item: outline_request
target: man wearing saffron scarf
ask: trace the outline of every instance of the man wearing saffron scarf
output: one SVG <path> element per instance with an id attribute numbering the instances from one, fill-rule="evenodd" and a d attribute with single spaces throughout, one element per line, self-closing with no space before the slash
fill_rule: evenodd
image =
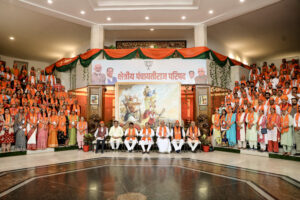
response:
<path id="1" fill-rule="evenodd" d="M 171 151 L 171 144 L 169 138 L 170 135 L 169 128 L 165 126 L 165 122 L 161 120 L 159 128 L 158 126 L 156 132 L 156 134 L 157 138 L 158 136 L 157 143 L 159 150 L 160 153 L 170 153 Z"/>
<path id="2" fill-rule="evenodd" d="M 129 124 L 129 128 L 125 130 L 125 136 L 127 136 L 124 142 L 124 143 L 127 148 L 128 152 L 132 152 L 134 148 L 137 143 L 137 139 L 136 136 L 138 136 L 138 131 L 134 127 L 134 123 L 130 122 Z"/>
<path id="3" fill-rule="evenodd" d="M 118 149 L 120 144 L 122 140 L 121 139 L 123 135 L 123 131 L 121 127 L 120 128 L 119 123 L 116 119 L 114 122 L 114 125 L 110 128 L 109 135 L 111 137 L 110 142 L 110 144 L 113 150 L 114 150 Z M 115 148 L 115 144 L 116 142 L 116 146 Z"/>
<path id="4" fill-rule="evenodd" d="M 267 115 L 267 129 L 268 147 L 268 152 L 273 152 L 278 153 L 278 143 L 279 137 L 278 130 L 280 126 L 280 116 L 275 112 L 275 108 L 274 106 L 270 108 L 270 114 Z"/>
<path id="5" fill-rule="evenodd" d="M 196 125 L 195 127 L 195 123 L 196 122 L 192 121 L 190 126 L 187 131 L 188 143 L 188 144 L 190 147 L 193 153 L 196 153 L 196 148 L 200 142 L 198 137 L 202 136 L 201 135 L 200 131 Z"/>
<path id="6" fill-rule="evenodd" d="M 183 127 L 181 127 L 179 122 L 178 119 L 175 123 L 175 125 L 171 130 L 172 143 L 174 148 L 177 153 L 181 153 L 180 152 L 184 143 L 185 133 Z"/>
<path id="7" fill-rule="evenodd" d="M 296 154 L 299 155 L 300 153 L 300 106 L 298 106 L 298 108 L 297 112 L 294 116 L 294 134 L 296 146 Z"/>
<path id="8" fill-rule="evenodd" d="M 256 113 L 254 111 L 253 107 L 250 107 L 249 109 L 249 113 L 247 114 L 246 121 L 247 125 L 246 130 L 246 138 L 249 143 L 250 148 L 253 149 L 257 149 L 257 132 L 256 127 L 258 118 Z"/>
<path id="9" fill-rule="evenodd" d="M 153 143 L 152 137 L 154 136 L 154 132 L 150 127 L 149 123 L 147 122 L 146 121 L 145 126 L 143 129 L 141 129 L 139 136 L 141 136 L 141 140 L 139 141 L 139 145 L 141 145 L 143 152 L 143 154 L 147 152 L 149 154 L 149 152 Z M 149 145 L 147 147 L 147 151 L 145 149 L 145 145 Z"/>
<path id="10" fill-rule="evenodd" d="M 281 119 L 280 118 L 281 141 L 280 142 L 283 147 L 284 152 L 283 155 L 291 155 L 292 148 L 293 144 L 293 137 L 292 133 L 293 119 L 288 113 L 286 109 L 285 108 L 282 112 Z"/>

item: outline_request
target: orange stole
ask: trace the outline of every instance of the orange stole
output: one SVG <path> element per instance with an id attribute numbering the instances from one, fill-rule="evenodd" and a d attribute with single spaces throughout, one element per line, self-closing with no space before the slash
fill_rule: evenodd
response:
<path id="1" fill-rule="evenodd" d="M 214 114 L 214 124 L 215 124 L 220 125 L 220 114 Z M 214 125 L 214 128 L 218 130 L 220 130 L 220 126 L 218 127 L 217 127 Z"/>
<path id="2" fill-rule="evenodd" d="M 145 137 L 146 133 L 146 129 L 144 126 L 143 131 L 143 135 L 142 139 L 144 142 L 147 138 L 148 141 L 151 141 L 151 137 L 146 137 L 148 138 Z M 151 135 L 151 128 L 148 128 L 148 135 Z"/>
<path id="3" fill-rule="evenodd" d="M 167 131 L 166 126 L 163 127 L 164 129 L 164 133 L 163 137 L 166 137 L 167 135 Z M 159 129 L 159 136 L 162 137 L 162 128 L 161 126 Z"/>
<path id="4" fill-rule="evenodd" d="M 253 113 L 249 113 L 248 116 L 248 124 L 247 125 L 250 130 L 251 126 L 249 125 L 253 124 L 254 118 L 254 113 L 252 112 Z"/>
<path id="5" fill-rule="evenodd" d="M 66 120 L 65 116 L 59 116 L 58 130 L 64 132 L 65 137 L 66 135 Z"/>
<path id="6" fill-rule="evenodd" d="M 87 122 L 83 121 L 85 122 L 80 121 L 78 124 L 78 127 L 80 131 L 86 130 L 87 128 Z M 81 133 L 80 132 L 80 134 L 81 134 Z M 84 133 L 83 132 L 83 134 L 84 134 Z"/>
<path id="7" fill-rule="evenodd" d="M 134 136 L 133 140 L 134 139 L 137 139 L 135 138 L 136 134 L 135 130 L 137 129 L 133 128 L 129 128 L 127 138 L 126 136 L 126 140 L 130 140 L 130 137 L 128 136 Z"/>
<path id="8" fill-rule="evenodd" d="M 198 133 L 198 130 L 196 126 L 194 128 L 192 127 L 189 128 L 189 135 L 192 136 L 197 137 L 196 133 L 197 135 Z M 197 132 L 196 132 L 196 131 L 197 131 Z"/>
<path id="9" fill-rule="evenodd" d="M 6 114 L 5 117 L 5 124 L 10 124 L 11 120 L 11 118 L 10 114 Z M 9 129 L 9 126 L 7 125 L 3 126 L 7 129 Z"/>
<path id="10" fill-rule="evenodd" d="M 233 113 L 228 113 L 227 116 L 226 124 L 228 129 L 231 127 L 228 127 L 228 124 L 231 124 L 232 114 Z"/>
<path id="11" fill-rule="evenodd" d="M 268 123 L 267 121 L 268 127 L 272 127 L 272 129 L 275 124 L 277 115 L 275 113 L 273 114 L 269 114 L 267 118 Z"/>
<path id="12" fill-rule="evenodd" d="M 285 115 L 287 116 L 282 116 L 281 119 L 281 127 L 289 126 L 289 114 Z M 286 132 L 288 132 L 289 128 L 290 127 L 286 128 L 282 128 L 281 133 L 282 134 Z"/>
<path id="13" fill-rule="evenodd" d="M 70 123 L 69 128 L 70 130 L 72 127 L 72 122 L 74 122 L 76 128 L 77 120 L 77 115 L 70 115 L 69 118 Z"/>
<path id="14" fill-rule="evenodd" d="M 54 115 L 50 117 L 50 121 L 51 125 L 50 123 L 50 129 L 53 129 L 51 130 L 55 129 L 56 130 L 58 126 L 58 116 L 56 115 Z M 51 124 L 55 122 L 56 123 L 55 127 L 53 124 Z"/>
<path id="15" fill-rule="evenodd" d="M 174 129 L 174 138 L 177 140 L 183 139 L 181 137 L 181 130 L 180 126 L 179 128 L 175 126 Z"/>
<path id="16" fill-rule="evenodd" d="M 298 120 L 299 122 L 300 113 L 296 113 L 295 117 L 296 127 L 299 127 Z"/>

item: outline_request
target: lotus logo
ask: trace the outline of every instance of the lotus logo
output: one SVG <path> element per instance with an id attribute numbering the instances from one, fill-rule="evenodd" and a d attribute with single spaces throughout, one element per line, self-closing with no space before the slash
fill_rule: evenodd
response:
<path id="1" fill-rule="evenodd" d="M 147 70 L 150 70 L 151 66 L 152 68 L 153 62 L 154 61 L 144 61 L 145 67 L 146 65 Z"/>

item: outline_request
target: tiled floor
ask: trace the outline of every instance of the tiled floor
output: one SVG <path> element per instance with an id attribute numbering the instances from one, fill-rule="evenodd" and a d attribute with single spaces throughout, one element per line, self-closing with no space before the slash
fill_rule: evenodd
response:
<path id="1" fill-rule="evenodd" d="M 91 152 L 86 153 L 81 151 L 75 150 L 71 151 L 53 152 L 20 156 L 12 157 L 8 157 L 0 158 L 0 172 L 10 170 L 32 167 L 53 164 L 65 162 L 75 161 L 94 158 L 105 157 L 123 157 L 130 158 L 134 157 L 167 158 L 188 158 L 211 162 L 215 163 L 228 165 L 238 167 L 251 169 L 274 173 L 289 176 L 294 179 L 300 181 L 300 172 L 299 168 L 300 162 L 277 159 L 268 158 L 264 157 L 241 154 L 230 153 L 217 151 L 212 152 L 208 153 L 202 153 L 204 152 L 193 154 L 194 153 L 168 154 L 162 154 L 156 153 L 146 154 L 136 153 L 114 152 L 107 152 L 103 154 L 95 154 Z"/>
<path id="2" fill-rule="evenodd" d="M 299 162 L 273 159 L 262 157 L 221 152 L 201 153 L 193 154 L 189 153 L 177 154 L 161 154 L 153 153 L 149 155 L 143 155 L 139 153 L 115 153 L 111 152 L 103 154 L 86 153 L 76 150 L 72 151 L 56 152 L 13 157 L 0 158 L 0 198 L 5 199 L 116 199 L 133 195 L 140 195 L 141 200 L 143 196 L 148 199 L 273 199 L 300 199 L 299 183 L 285 176 L 299 180 Z M 281 176 L 276 174 L 287 175 Z"/>

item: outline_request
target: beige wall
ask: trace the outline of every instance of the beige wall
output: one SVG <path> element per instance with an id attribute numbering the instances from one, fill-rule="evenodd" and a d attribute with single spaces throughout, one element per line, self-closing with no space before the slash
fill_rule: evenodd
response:
<path id="1" fill-rule="evenodd" d="M 41 70 L 50 65 L 50 64 L 46 62 L 42 62 L 33 60 L 29 60 L 21 59 L 13 57 L 6 56 L 2 55 L 0 55 L 0 60 L 2 60 L 6 62 L 6 66 L 8 66 L 12 68 L 13 66 L 14 61 L 17 61 L 28 62 L 28 66 L 29 70 L 32 66 L 34 66 L 36 70 Z"/>

